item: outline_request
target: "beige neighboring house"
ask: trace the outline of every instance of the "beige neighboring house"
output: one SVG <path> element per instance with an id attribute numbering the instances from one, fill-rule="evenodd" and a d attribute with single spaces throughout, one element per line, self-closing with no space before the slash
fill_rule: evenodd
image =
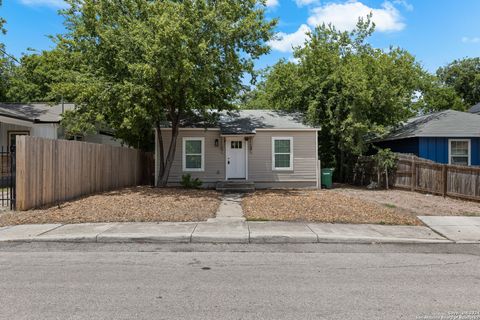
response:
<path id="1" fill-rule="evenodd" d="M 59 139 L 78 140 L 88 142 L 120 146 L 120 142 L 114 139 L 112 134 L 107 132 L 101 132 L 91 135 L 68 135 L 60 124 L 63 112 L 69 110 L 73 110 L 75 106 L 72 104 L 65 104 L 51 105 L 43 103 L 19 104 L 21 103 L 0 103 L 0 149 L 2 146 L 4 151 L 9 150 L 12 145 L 15 145 L 15 138 L 19 135 L 28 135 L 38 137 L 53 139 Z"/>
<path id="2" fill-rule="evenodd" d="M 179 185 L 182 175 L 189 174 L 194 178 L 201 179 L 204 187 L 216 187 L 220 190 L 235 189 L 290 188 L 315 188 L 319 186 L 318 140 L 317 135 L 319 129 L 305 125 L 300 115 L 267 110 L 241 110 L 221 114 L 214 125 L 193 124 L 180 128 L 176 148 L 175 159 L 170 172 L 169 181 L 170 185 Z M 161 129 L 166 151 L 171 141 L 171 128 Z M 159 147 L 156 141 L 156 178 L 159 170 Z"/>

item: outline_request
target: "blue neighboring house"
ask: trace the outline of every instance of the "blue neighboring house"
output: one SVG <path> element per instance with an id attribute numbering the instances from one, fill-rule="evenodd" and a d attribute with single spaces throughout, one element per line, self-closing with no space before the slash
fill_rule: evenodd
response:
<path id="1" fill-rule="evenodd" d="M 390 148 L 393 152 L 414 154 L 419 157 L 424 158 L 440 163 L 457 165 L 480 166 L 480 114 L 450 110 L 438 112 L 416 117 L 410 119 L 399 127 L 395 129 L 386 137 L 374 143 L 381 148 Z"/>

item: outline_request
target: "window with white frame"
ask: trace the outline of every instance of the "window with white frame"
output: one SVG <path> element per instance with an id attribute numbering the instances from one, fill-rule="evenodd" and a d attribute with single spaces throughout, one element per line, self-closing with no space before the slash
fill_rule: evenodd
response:
<path id="1" fill-rule="evenodd" d="M 272 137 L 272 170 L 293 170 L 293 137 Z"/>
<path id="2" fill-rule="evenodd" d="M 470 164 L 471 147 L 470 143 L 470 139 L 449 139 L 449 164 L 456 165 L 460 165 L 469 166 Z"/>
<path id="3" fill-rule="evenodd" d="M 193 137 L 189 138 L 183 138 L 183 171 L 204 171 L 204 137 Z"/>

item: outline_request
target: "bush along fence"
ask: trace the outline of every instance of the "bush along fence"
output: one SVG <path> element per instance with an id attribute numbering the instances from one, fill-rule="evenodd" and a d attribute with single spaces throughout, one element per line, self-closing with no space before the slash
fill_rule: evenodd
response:
<path id="1" fill-rule="evenodd" d="M 397 154 L 397 157 L 395 169 L 391 172 L 390 186 L 402 189 L 458 198 L 480 201 L 480 167 L 458 166 L 436 163 L 429 160 L 420 158 L 413 155 Z M 373 157 L 360 157 L 357 163 L 353 181 L 356 184 L 363 185 L 371 183 L 373 181 L 377 182 L 375 163 Z M 383 179 L 378 184 L 383 186 L 385 182 Z"/>
<path id="2" fill-rule="evenodd" d="M 55 140 L 25 136 L 18 136 L 16 142 L 16 210 L 26 210 L 39 207 L 58 204 L 64 201 L 95 193 L 114 190 L 119 188 L 151 183 L 153 155 L 136 149 L 73 141 Z"/>

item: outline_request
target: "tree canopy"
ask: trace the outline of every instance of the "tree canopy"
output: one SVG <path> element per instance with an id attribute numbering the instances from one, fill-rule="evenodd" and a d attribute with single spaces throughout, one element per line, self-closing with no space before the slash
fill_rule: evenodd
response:
<path id="1" fill-rule="evenodd" d="M 14 67 L 10 75 L 9 85 L 6 91 L 6 98 L 4 101 L 29 103 L 30 102 L 52 102 L 61 100 L 61 96 L 56 96 L 56 93 L 52 91 L 52 86 L 64 80 L 65 73 L 64 72 L 65 68 L 71 66 L 71 61 L 62 55 L 62 52 L 58 50 L 53 50 L 49 51 L 44 51 L 40 53 L 34 53 L 22 56 L 19 65 Z"/>
<path id="2" fill-rule="evenodd" d="M 260 102 L 277 109 L 302 112 L 310 124 L 320 126 L 320 148 L 319 153 L 324 166 L 336 166 L 343 174 L 343 165 L 354 156 L 364 153 L 368 146 L 365 139 L 370 135 L 383 133 L 386 127 L 393 126 L 414 114 L 416 95 L 422 86 L 424 73 L 422 68 L 407 51 L 392 47 L 387 52 L 373 47 L 366 41 L 375 29 L 368 17 L 364 20 L 360 19 L 356 29 L 351 32 L 340 32 L 330 25 L 319 25 L 310 35 L 303 46 L 295 49 L 294 54 L 296 62 L 281 61 L 271 68 L 264 81 L 258 88 L 259 92 L 254 95 Z"/>
<path id="3" fill-rule="evenodd" d="M 0 101 L 5 101 L 7 96 L 7 91 L 9 87 L 9 81 L 11 77 L 11 73 L 13 68 L 13 64 L 10 57 L 6 54 L 4 43 L 0 42 Z M 4 26 L 6 22 L 5 18 L 0 17 L 0 35 L 6 35 L 6 30 Z M 0 8 L 2 4 L 2 0 L 0 0 Z"/>
<path id="4" fill-rule="evenodd" d="M 453 89 L 461 98 L 466 107 L 470 107 L 480 102 L 480 58 L 476 57 L 474 58 L 468 58 L 456 60 L 443 67 L 439 68 L 437 71 L 437 75 L 441 82 L 448 87 Z"/>
<path id="5" fill-rule="evenodd" d="M 173 131 L 170 145 L 164 150 L 161 130 L 158 139 L 160 147 L 160 184 L 166 184 L 175 153 L 176 139 L 181 122 L 193 115 L 207 115 L 209 110 L 217 111 L 232 107 L 232 102 L 243 87 L 242 78 L 246 72 L 255 77 L 253 61 L 270 50 L 266 43 L 272 36 L 272 31 L 275 21 L 267 21 L 264 16 L 264 1 L 250 0 L 209 0 L 161 1 L 139 0 L 68 0 L 70 8 L 63 11 L 68 32 L 57 39 L 57 48 L 73 61 L 71 68 L 64 70 L 67 78 L 52 87 L 56 95 L 70 96 L 79 107 L 75 112 L 66 117 L 65 124 L 73 130 L 87 130 L 101 123 L 106 123 L 116 131 L 117 136 L 135 146 L 155 127 L 159 129 L 162 123 L 168 120 Z"/>

